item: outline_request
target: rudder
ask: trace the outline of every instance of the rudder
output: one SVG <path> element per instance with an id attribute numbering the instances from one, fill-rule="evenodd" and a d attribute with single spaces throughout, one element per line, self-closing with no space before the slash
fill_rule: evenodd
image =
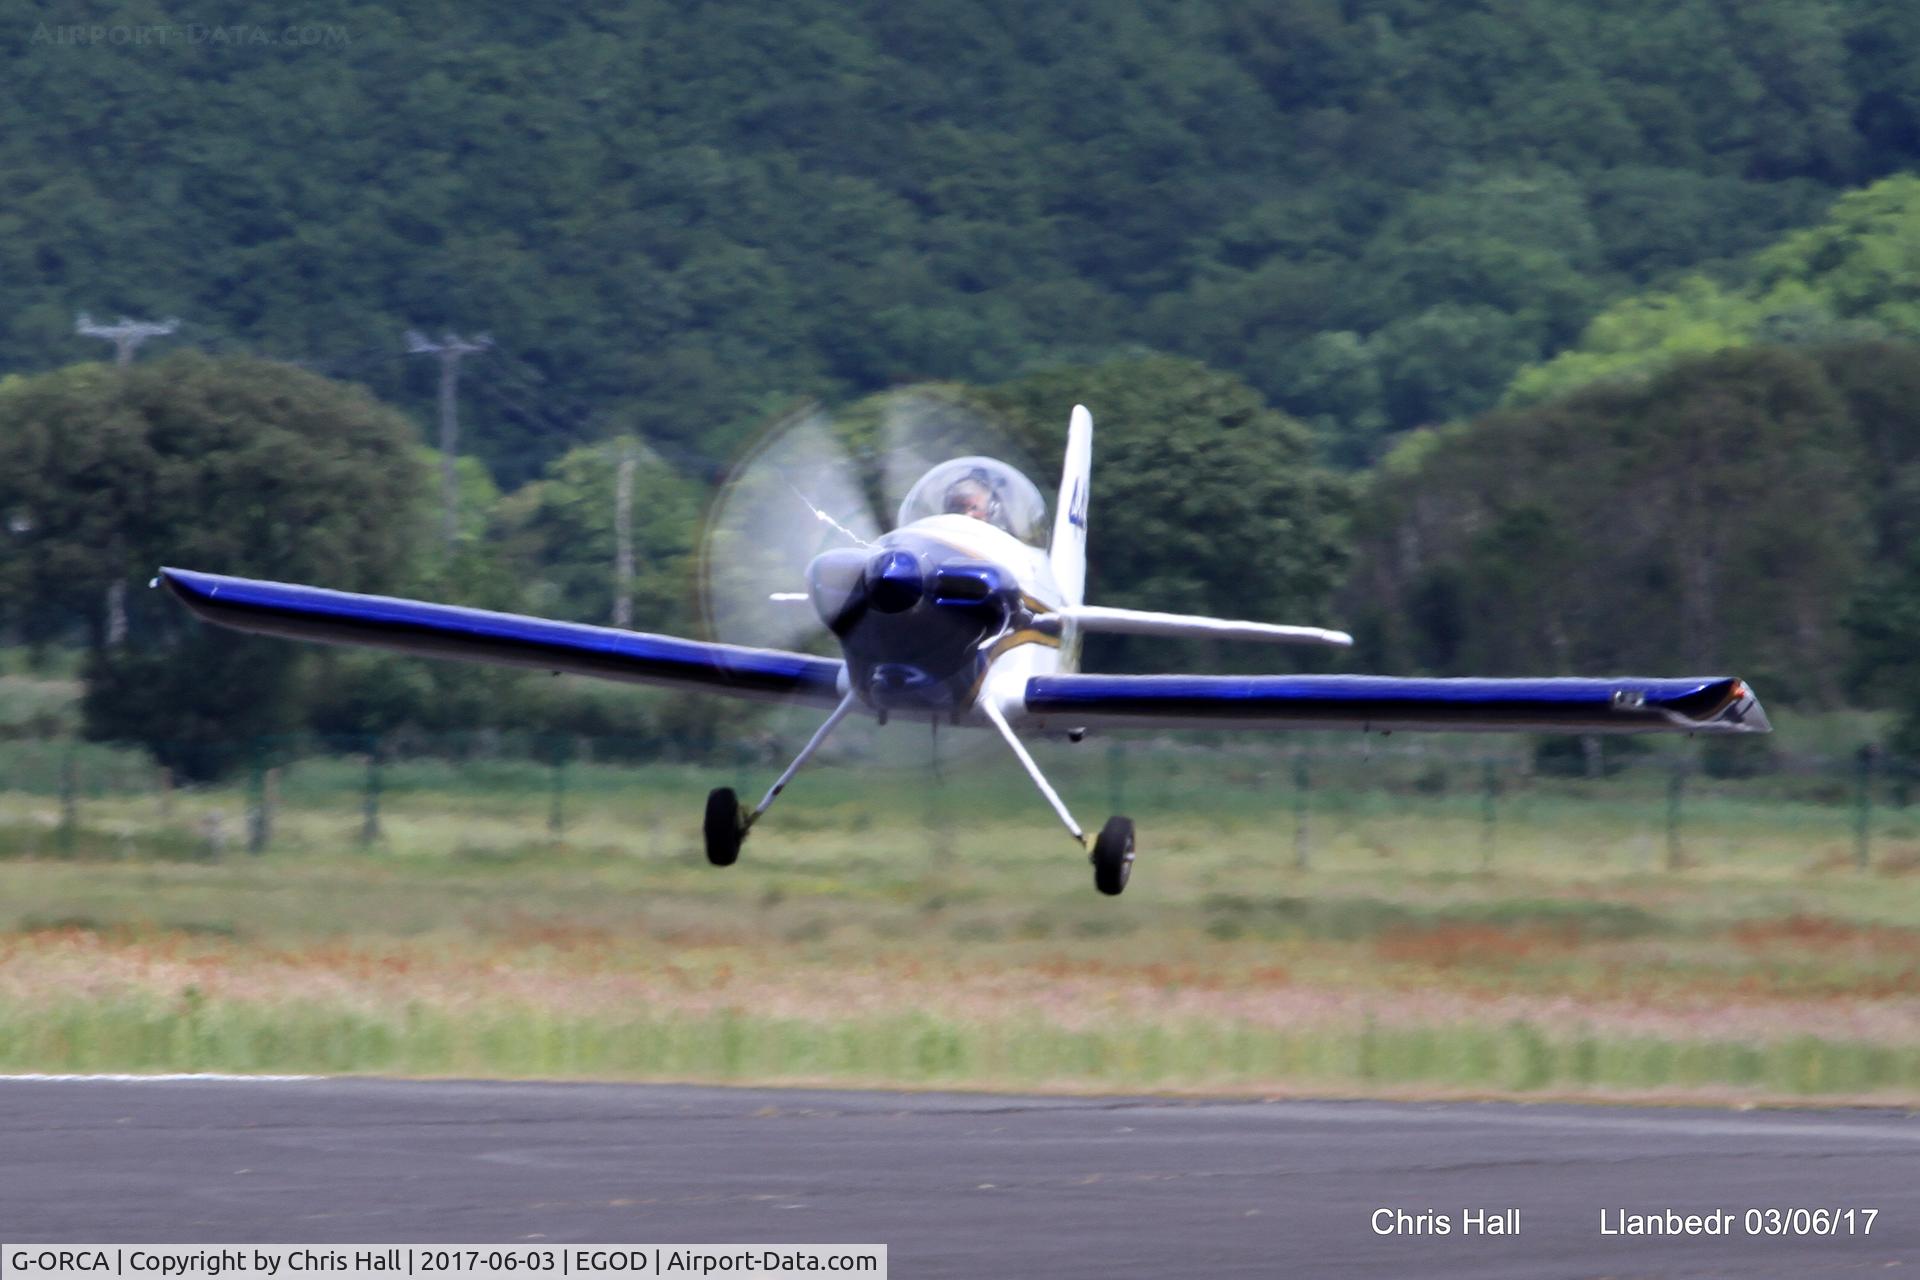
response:
<path id="1" fill-rule="evenodd" d="M 1075 405 L 1072 411 L 1050 551 L 1050 565 L 1055 582 L 1068 606 L 1077 606 L 1084 603 L 1090 489 L 1092 418 L 1085 406 Z"/>

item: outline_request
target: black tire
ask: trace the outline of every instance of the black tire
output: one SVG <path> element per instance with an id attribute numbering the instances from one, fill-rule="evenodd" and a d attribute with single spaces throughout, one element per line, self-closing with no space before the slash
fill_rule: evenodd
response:
<path id="1" fill-rule="evenodd" d="M 1134 825 L 1129 818 L 1116 816 L 1109 819 L 1096 840 L 1091 857 L 1096 888 L 1104 895 L 1118 896 L 1127 887 L 1134 858 Z"/>
<path id="2" fill-rule="evenodd" d="M 740 807 L 737 795 L 731 788 L 718 788 L 710 792 L 707 802 L 704 824 L 705 848 L 708 861 L 715 866 L 729 866 L 736 863 L 744 837 L 740 817 Z"/>

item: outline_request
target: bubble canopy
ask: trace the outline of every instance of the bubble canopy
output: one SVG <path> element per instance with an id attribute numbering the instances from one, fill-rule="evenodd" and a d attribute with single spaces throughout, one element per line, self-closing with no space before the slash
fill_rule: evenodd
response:
<path id="1" fill-rule="evenodd" d="M 900 507 L 897 528 L 934 515 L 961 514 L 983 519 L 1031 546 L 1044 547 L 1048 533 L 1046 501 L 1033 483 L 1009 464 L 985 456 L 968 456 L 945 462 L 928 471 L 911 489 Z"/>

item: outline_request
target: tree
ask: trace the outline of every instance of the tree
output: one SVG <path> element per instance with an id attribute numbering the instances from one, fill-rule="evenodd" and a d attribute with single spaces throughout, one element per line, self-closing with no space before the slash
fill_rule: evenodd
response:
<path id="1" fill-rule="evenodd" d="M 497 534 L 503 554 L 522 584 L 524 606 L 543 615 L 605 625 L 612 619 L 615 587 L 617 482 L 622 455 L 629 450 L 635 461 L 630 494 L 633 568 L 631 626 L 644 631 L 684 631 L 694 618 L 692 568 L 706 494 L 701 486 L 673 469 L 643 444 L 629 437 L 573 449 L 548 465 L 542 477 L 508 496 L 498 513 Z"/>
<path id="2" fill-rule="evenodd" d="M 1508 388 L 1505 402 L 1517 405 L 1533 403 L 1603 381 L 1625 381 L 1641 378 L 1673 361 L 1746 345 L 1760 322 L 1760 312 L 1751 300 L 1728 291 L 1703 276 L 1691 276 L 1672 289 L 1623 299 L 1600 313 L 1588 325 L 1578 346 L 1544 363 L 1520 370 Z"/>
<path id="3" fill-rule="evenodd" d="M 1383 385 L 1383 404 L 1390 422 L 1405 427 L 1462 419 L 1493 402 L 1513 371 L 1542 349 L 1538 325 L 1523 317 L 1488 307 L 1445 304 L 1395 320 L 1376 333 L 1368 345 Z"/>
<path id="4" fill-rule="evenodd" d="M 1920 339 L 1920 178 L 1901 174 L 1840 198 L 1817 225 L 1792 232 L 1754 255 L 1746 265 L 1747 283 L 1732 289 L 1701 275 L 1689 276 L 1670 289 L 1647 292 L 1618 301 L 1591 320 L 1577 346 L 1515 375 L 1506 395 L 1508 404 L 1526 404 L 1602 380 L 1642 380 L 1680 359 L 1755 344 L 1819 345 L 1879 338 Z"/>
<path id="5" fill-rule="evenodd" d="M 232 763 L 230 748 L 242 738 L 289 730 L 297 721 L 302 649 L 207 628 L 155 592 L 130 592 L 130 628 L 124 643 L 112 636 L 105 601 L 113 584 L 142 585 L 162 563 L 362 590 L 387 586 L 402 572 L 422 483 L 410 423 L 360 390 L 273 362 L 182 353 L 123 369 L 90 364 L 18 380 L 0 389 L 0 507 L 27 524 L 6 543 L 5 586 L 41 608 L 81 618 L 88 649 L 84 726 L 91 737 L 144 743 L 164 762 L 201 777 Z"/>
<path id="6" fill-rule="evenodd" d="M 1892 708 L 1898 715 L 1888 744 L 1896 754 L 1908 760 L 1920 759 L 1920 555 L 1909 552 L 1894 562 L 1879 566 L 1863 579 L 1843 621 L 1854 648 L 1846 675 L 1853 692 L 1872 705 Z"/>
<path id="7" fill-rule="evenodd" d="M 1742 673 L 1786 700 L 1837 701 L 1847 646 L 1832 622 L 1851 597 L 1867 558 L 1869 502 L 1863 451 L 1846 407 L 1817 362 L 1796 351 L 1758 348 L 1684 362 L 1640 386 L 1604 386 L 1431 433 L 1378 470 L 1363 508 L 1358 563 L 1347 593 L 1380 662 L 1419 665 L 1448 674 L 1602 674 L 1622 670 Z"/>
<path id="8" fill-rule="evenodd" d="M 288 17 L 325 42 L 225 46 L 217 59 L 160 57 L 139 42 L 75 41 L 18 5 L 21 38 L 0 51 L 0 235 L 0 369 L 44 369 L 81 356 L 72 310 L 191 317 L 194 340 L 278 354 L 361 379 L 394 404 L 428 404 L 433 371 L 377 348 L 408 327 L 492 332 L 495 352 L 463 379 L 464 434 L 500 483 L 514 488 L 615 420 L 688 470 L 723 459 L 775 394 L 842 401 L 911 380 L 998 381 L 1050 362 L 1094 362 L 1146 344 L 1232 370 L 1287 407 L 1322 416 L 1275 371 L 1278 358 L 1320 332 L 1372 338 L 1397 321 L 1441 308 L 1490 308 L 1548 355 L 1604 300 L 1738 258 L 1862 176 L 1900 171 L 1920 152 L 1919 26 L 1902 0 L 1767 0 L 1744 4 L 1507 0 L 1496 7 L 1417 0 L 1111 0 L 1009 16 L 998 0 L 951 0 L 930 16 L 872 0 L 793 0 L 780 6 L 637 4 L 537 14 L 488 6 L 414 11 L 344 0 Z M 1485 369 L 1414 399 L 1485 408 Z"/>
<path id="9" fill-rule="evenodd" d="M 1756 257 L 1755 293 L 1764 301 L 1804 297 L 1836 318 L 1869 322 L 1892 334 L 1920 338 L 1920 177 L 1902 173 L 1841 197 L 1820 224 L 1792 233 Z"/>
<path id="10" fill-rule="evenodd" d="M 1377 351 L 1354 331 L 1320 332 L 1304 343 L 1290 343 L 1276 353 L 1271 365 L 1278 373 L 1274 380 L 1283 389 L 1275 394 L 1281 407 L 1313 426 L 1322 454 L 1335 464 L 1358 470 L 1370 461 L 1389 424 Z"/>
<path id="11" fill-rule="evenodd" d="M 1864 480 L 1870 508 L 1874 560 L 1883 568 L 1903 565 L 1920 541 L 1920 344 L 1869 342 L 1824 346 L 1810 352 L 1843 402 L 1861 443 L 1866 461 Z"/>

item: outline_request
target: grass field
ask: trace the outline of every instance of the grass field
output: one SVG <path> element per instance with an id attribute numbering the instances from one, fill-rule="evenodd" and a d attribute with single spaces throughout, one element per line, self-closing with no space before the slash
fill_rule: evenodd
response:
<path id="1" fill-rule="evenodd" d="M 766 782 L 776 768 L 414 761 L 380 771 L 377 842 L 363 849 L 366 761 L 311 758 L 221 789 L 168 791 L 140 759 L 103 750 L 0 743 L 0 1067 L 9 1070 L 257 1070 L 761 1081 L 1055 1089 L 1914 1101 L 1920 1097 L 1920 826 L 1886 805 L 1872 812 L 1866 871 L 1846 773 L 1780 774 L 1721 783 L 1689 775 L 1676 806 L 1661 758 L 1606 782 L 1537 778 L 1456 738 L 1370 754 L 1316 742 L 1302 797 L 1291 747 L 1044 745 L 1040 757 L 1085 821 L 1099 822 L 1117 797 L 1140 825 L 1141 863 L 1124 898 L 1100 899 L 1082 857 L 1009 761 L 991 753 L 948 766 L 942 786 L 867 755 L 803 774 L 730 870 L 705 866 L 696 830 L 707 786 Z M 248 811 L 264 793 L 273 803 L 265 853 L 247 855 Z"/>

